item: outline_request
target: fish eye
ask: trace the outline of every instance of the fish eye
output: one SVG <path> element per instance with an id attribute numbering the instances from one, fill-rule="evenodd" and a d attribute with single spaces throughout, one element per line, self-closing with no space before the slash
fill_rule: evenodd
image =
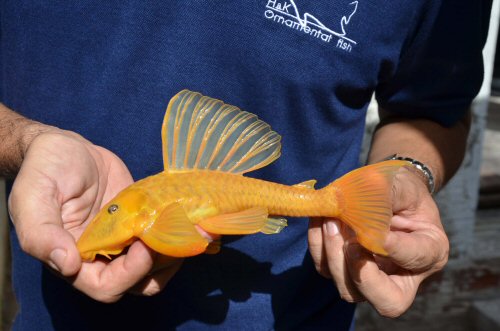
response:
<path id="1" fill-rule="evenodd" d="M 115 213 L 119 208 L 118 205 L 114 204 L 112 205 L 110 205 L 108 209 L 108 213 L 111 214 Z"/>

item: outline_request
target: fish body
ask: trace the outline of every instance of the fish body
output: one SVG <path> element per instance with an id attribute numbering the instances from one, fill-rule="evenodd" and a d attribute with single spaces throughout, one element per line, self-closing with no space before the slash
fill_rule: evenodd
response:
<path id="1" fill-rule="evenodd" d="M 325 190 L 316 190 L 306 186 L 290 186 L 238 175 L 215 171 L 206 170 L 178 173 L 163 172 L 137 182 L 134 186 L 142 190 L 151 197 L 150 205 L 158 211 L 174 201 L 180 203 L 193 223 L 197 224 L 199 219 L 220 214 L 233 213 L 243 210 L 256 207 L 265 207 L 270 215 L 293 216 L 336 216 L 337 212 L 336 199 L 331 199 Z"/>
<path id="2" fill-rule="evenodd" d="M 215 253 L 220 250 L 219 241 L 210 242 L 202 232 L 222 235 L 262 233 L 269 234 L 279 233 L 288 223 L 280 216 L 335 217 L 347 223 L 356 233 L 360 244 L 376 253 L 384 255 L 383 242 L 388 231 L 392 212 L 390 199 L 392 179 L 397 169 L 409 164 L 405 161 L 392 160 L 354 170 L 318 191 L 314 187 L 314 179 L 292 186 L 242 176 L 247 172 L 260 168 L 276 160 L 280 154 L 280 137 L 253 114 L 242 111 L 235 107 L 191 91 L 184 90 L 172 98 L 167 109 L 162 130 L 165 171 L 140 180 L 126 188 L 102 208 L 86 229 L 76 244 L 84 260 L 93 260 L 97 254 L 108 256 L 118 254 L 135 240 L 139 239 L 158 252 L 169 256 L 184 257 L 200 254 L 204 252 Z"/>

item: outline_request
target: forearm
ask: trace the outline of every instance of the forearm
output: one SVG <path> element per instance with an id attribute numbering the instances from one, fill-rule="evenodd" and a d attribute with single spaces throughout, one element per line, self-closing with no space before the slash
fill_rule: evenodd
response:
<path id="1" fill-rule="evenodd" d="M 18 172 L 28 146 L 33 139 L 40 133 L 51 129 L 51 127 L 28 119 L 16 113 L 0 103 L 0 177 L 13 178 Z"/>
<path id="2" fill-rule="evenodd" d="M 413 158 L 425 164 L 432 171 L 435 181 L 436 192 L 452 177 L 459 167 L 464 157 L 467 137 L 470 125 L 470 114 L 453 126 L 449 128 L 444 127 L 432 121 L 424 119 L 411 119 L 388 115 L 386 111 L 380 110 L 381 121 L 374 134 L 368 159 L 369 163 L 377 162 L 394 154 Z"/>

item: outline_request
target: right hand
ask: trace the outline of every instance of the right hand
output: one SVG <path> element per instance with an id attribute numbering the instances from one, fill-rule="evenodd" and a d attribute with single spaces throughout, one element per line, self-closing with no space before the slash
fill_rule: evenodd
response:
<path id="1" fill-rule="evenodd" d="M 158 293 L 174 275 L 180 267 L 182 260 L 163 256 L 155 253 L 140 241 L 133 242 L 126 253 L 110 261 L 96 260 L 90 263 L 82 262 L 75 243 L 98 210 L 121 190 L 134 182 L 125 165 L 115 154 L 101 147 L 94 145 L 76 133 L 55 129 L 51 129 L 41 133 L 33 139 L 26 151 L 22 165 L 14 183 L 8 202 L 10 215 L 22 249 L 27 253 L 47 264 L 71 282 L 73 286 L 94 299 L 104 302 L 116 302 L 128 291 L 136 294 L 151 295 Z"/>
<path id="2" fill-rule="evenodd" d="M 448 260 L 449 242 L 441 222 L 439 211 L 423 179 L 408 168 L 402 167 L 393 180 L 392 195 L 393 216 L 391 220 L 391 227 L 384 246 L 388 253 L 387 257 L 377 256 L 368 251 L 358 243 L 355 234 L 348 226 L 333 219 L 311 219 L 308 235 L 310 252 L 318 272 L 325 277 L 333 279 L 342 298 L 349 302 L 367 301 L 383 316 L 393 318 L 398 317 L 408 310 L 415 299 L 420 284 L 427 278 L 444 267 Z"/>

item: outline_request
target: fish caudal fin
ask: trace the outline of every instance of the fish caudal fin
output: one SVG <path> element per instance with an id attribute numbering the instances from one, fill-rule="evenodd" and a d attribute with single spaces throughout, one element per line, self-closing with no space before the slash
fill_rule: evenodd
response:
<path id="1" fill-rule="evenodd" d="M 356 234 L 358 242 L 364 247 L 373 252 L 380 255 L 387 255 L 386 249 L 382 248 L 390 228 L 390 222 L 392 215 L 392 181 L 398 169 L 409 164 L 406 161 L 390 160 L 362 167 L 350 172 L 332 183 L 329 187 L 336 190 L 336 195 L 338 200 L 339 212 L 338 218 L 348 225 Z"/>
<path id="2" fill-rule="evenodd" d="M 278 219 L 268 218 L 268 212 L 266 207 L 256 207 L 233 213 L 223 214 L 201 220 L 197 223 L 202 229 L 210 233 L 226 235 L 242 235 L 260 232 L 267 234 L 273 234 L 278 233 L 287 225 L 285 219 Z"/>

